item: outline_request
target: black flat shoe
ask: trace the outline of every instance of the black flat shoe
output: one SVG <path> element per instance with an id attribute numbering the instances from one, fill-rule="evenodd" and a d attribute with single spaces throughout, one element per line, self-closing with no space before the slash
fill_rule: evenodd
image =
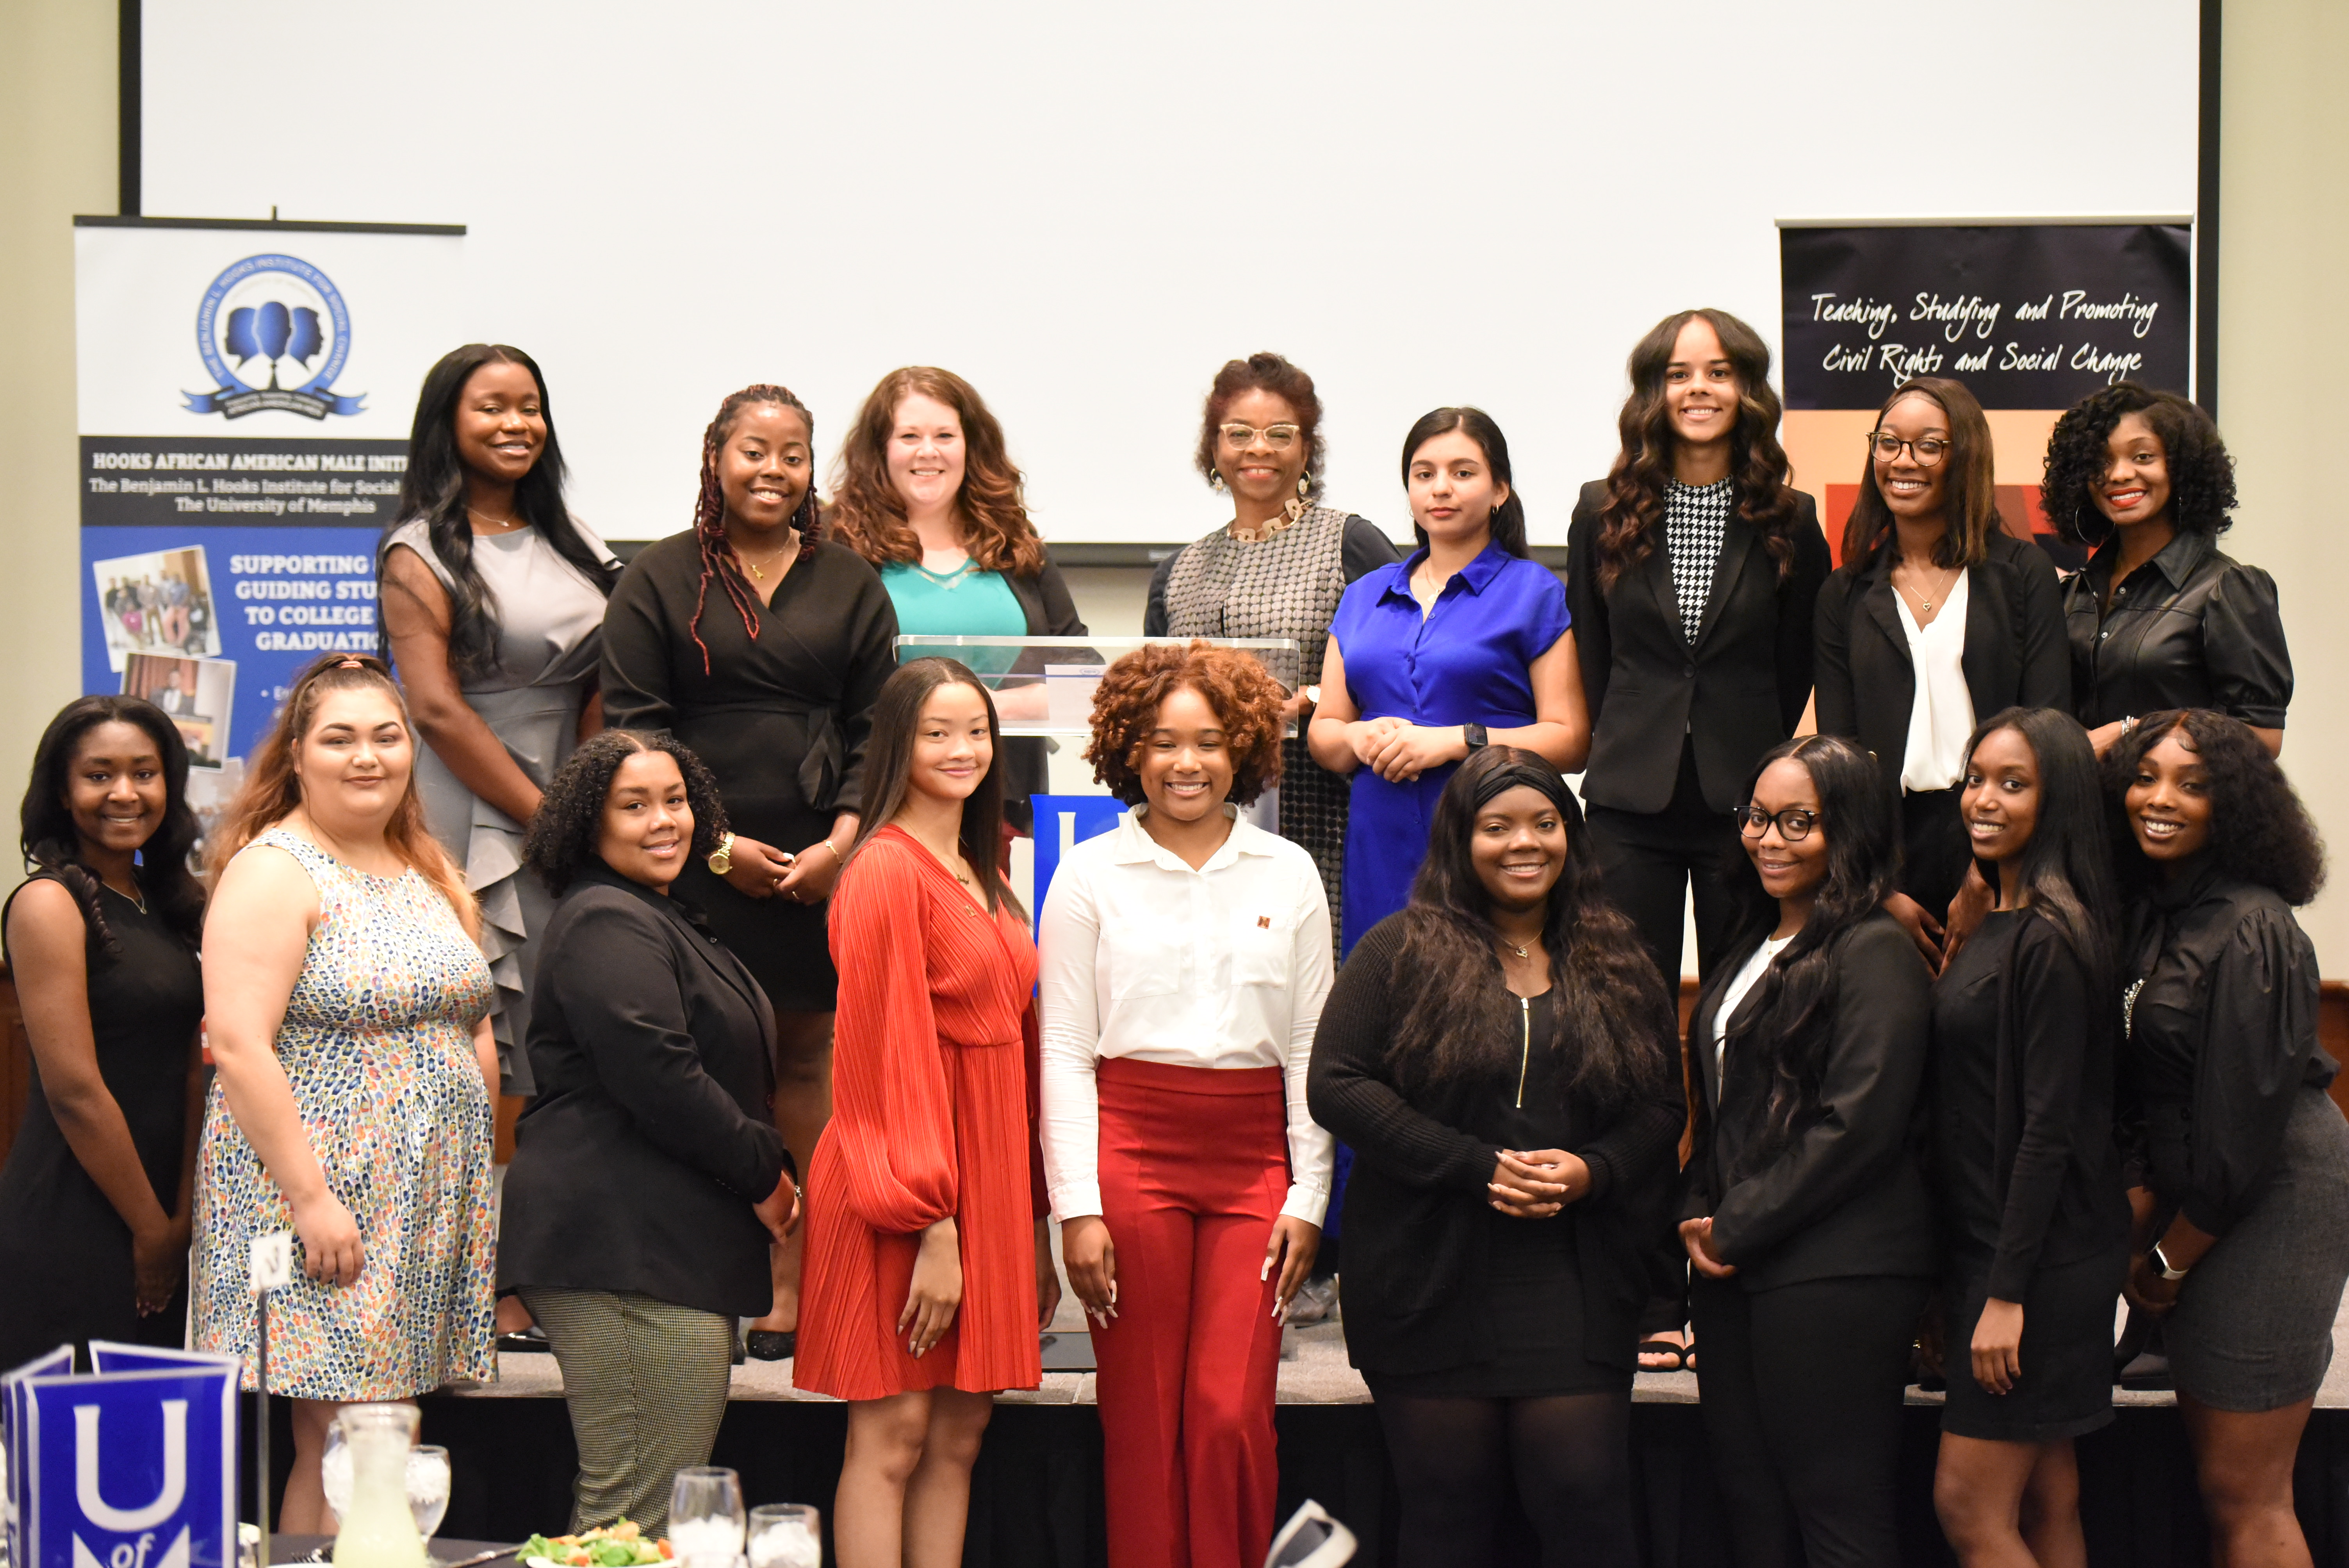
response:
<path id="1" fill-rule="evenodd" d="M 534 1325 L 526 1329 L 502 1333 L 496 1336 L 496 1349 L 502 1353 L 551 1353 L 552 1347 L 542 1326 Z"/>
<path id="2" fill-rule="evenodd" d="M 794 1357 L 796 1346 L 796 1331 L 771 1331 L 752 1329 L 746 1334 L 746 1351 L 750 1357 L 766 1361 L 780 1361 Z"/>

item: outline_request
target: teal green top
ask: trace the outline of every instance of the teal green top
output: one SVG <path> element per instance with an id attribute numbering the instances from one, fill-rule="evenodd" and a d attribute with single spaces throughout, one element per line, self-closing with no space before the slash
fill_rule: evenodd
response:
<path id="1" fill-rule="evenodd" d="M 896 611 L 901 635 L 1027 636 L 1028 618 L 1005 577 L 968 560 L 950 573 L 937 573 L 914 563 L 890 562 L 881 566 L 878 573 Z M 962 649 L 960 660 L 982 676 L 1008 673 L 1021 650 L 1001 647 Z"/>

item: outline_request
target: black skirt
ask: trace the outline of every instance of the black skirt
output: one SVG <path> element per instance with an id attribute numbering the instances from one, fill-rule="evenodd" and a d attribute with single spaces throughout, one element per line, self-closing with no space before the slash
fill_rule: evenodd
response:
<path id="1" fill-rule="evenodd" d="M 1548 1220 L 1519 1220 L 1486 1211 L 1490 1293 L 1486 1304 L 1495 1354 L 1485 1360 L 1419 1373 L 1364 1372 L 1374 1397 L 1515 1398 L 1594 1393 L 1630 1393 L 1632 1374 L 1627 1366 L 1592 1361 L 1585 1352 L 1607 1345 L 1627 1346 L 1636 1339 L 1636 1303 L 1599 1324 L 1588 1321 L 1575 1245 L 1575 1219 L 1570 1210 Z"/>
<path id="2" fill-rule="evenodd" d="M 1987 1392 L 1971 1374 L 1969 1346 L 1987 1297 L 1990 1257 L 1961 1258 L 1948 1285 L 1944 1362 L 1948 1386 L 1942 1429 L 1962 1437 L 2023 1443 L 2049 1443 L 2099 1429 L 2114 1418 L 2112 1401 L 2114 1326 L 2117 1301 L 2129 1262 L 2125 1245 L 2086 1259 L 2039 1268 L 2026 1292 L 2018 1379 L 2004 1396 Z"/>

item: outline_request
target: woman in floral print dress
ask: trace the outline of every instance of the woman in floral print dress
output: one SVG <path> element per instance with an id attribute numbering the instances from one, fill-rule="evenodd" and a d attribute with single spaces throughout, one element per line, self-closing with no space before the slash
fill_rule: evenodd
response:
<path id="1" fill-rule="evenodd" d="M 340 1402 L 409 1398 L 448 1383 L 493 1377 L 492 1095 L 497 1068 L 487 1015 L 492 986 L 472 935 L 476 913 L 461 873 L 429 833 L 411 780 L 415 738 L 398 692 L 378 660 L 335 655 L 313 666 L 296 685 L 212 847 L 219 875 L 203 947 L 208 1037 L 217 1069 L 203 1130 L 195 1212 L 194 1337 L 199 1348 L 253 1356 L 255 1310 L 246 1284 L 251 1238 L 290 1228 L 297 1237 L 295 1281 L 272 1297 L 270 1390 L 295 1398 L 295 1460 L 279 1517 L 295 1533 L 332 1529 L 318 1476 L 326 1432 Z"/>

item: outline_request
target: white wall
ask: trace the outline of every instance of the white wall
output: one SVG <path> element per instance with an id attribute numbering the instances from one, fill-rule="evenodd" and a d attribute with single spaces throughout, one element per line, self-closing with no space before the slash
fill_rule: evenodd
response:
<path id="1" fill-rule="evenodd" d="M 1698 303 L 1730 308 L 1775 337 L 1778 218 L 1864 214 L 2186 213 L 2194 205 L 2195 0 L 1986 0 L 1907 22 L 1876 0 L 1694 1 L 1675 6 L 1347 0 L 1231 7 L 725 0 L 668 7 L 554 0 L 324 6 L 290 0 L 150 0 L 145 8 L 148 212 L 468 223 L 471 308 L 450 335 L 518 342 L 546 364 L 584 514 L 612 538 L 658 537 L 688 521 L 700 430 L 722 394 L 750 380 L 782 380 L 809 398 L 826 444 L 881 374 L 902 363 L 942 363 L 971 377 L 1002 414 L 1046 536 L 1056 541 L 1177 542 L 1221 520 L 1187 463 L 1206 383 L 1225 358 L 1270 346 L 1311 369 L 1329 406 L 1332 500 L 1402 532 L 1396 445 L 1417 415 L 1444 402 L 1482 402 L 1510 432 L 1537 540 L 1562 543 L 1573 488 L 1604 469 L 1628 348 L 1656 318 Z M 215 136 L 224 100 L 288 115 L 281 131 Z"/>

